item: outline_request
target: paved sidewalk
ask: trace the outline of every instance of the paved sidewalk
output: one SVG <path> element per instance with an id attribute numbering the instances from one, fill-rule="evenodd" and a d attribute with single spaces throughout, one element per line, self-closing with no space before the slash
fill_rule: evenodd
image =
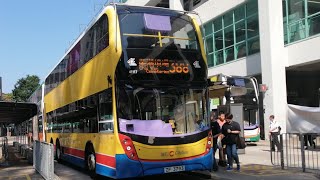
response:
<path id="1" fill-rule="evenodd" d="M 241 180 L 272 180 L 276 179 L 291 180 L 320 180 L 320 170 L 316 171 L 303 173 L 301 168 L 299 169 L 287 169 L 283 170 L 278 166 L 273 166 L 270 159 L 269 142 L 267 141 L 261 141 L 257 143 L 247 146 L 244 154 L 239 154 L 241 165 L 241 171 L 227 171 L 221 166 L 217 172 L 198 172 L 211 175 L 211 179 L 218 180 L 238 179 Z M 27 160 L 20 156 L 20 155 L 9 142 L 9 161 L 0 161 L 0 179 L 25 180 L 42 180 L 41 175 L 34 170 L 33 166 L 27 163 Z M 55 162 L 55 173 L 59 176 L 61 180 L 71 180 L 77 177 L 77 179 L 90 179 L 86 173 L 82 169 L 78 169 L 67 164 L 59 164 Z M 158 176 L 143 178 L 139 179 L 152 179 L 157 177 L 161 177 L 165 179 L 171 177 L 170 175 L 161 175 L 163 176 Z M 199 177 L 188 178 L 190 179 L 203 179 L 201 176 Z M 186 176 L 177 176 L 179 179 Z M 219 156 L 217 152 L 215 156 Z M 172 177 L 176 177 L 173 173 Z"/>
<path id="2" fill-rule="evenodd" d="M 286 169 L 282 170 L 280 166 L 276 166 L 272 165 L 270 157 L 269 145 L 269 141 L 261 141 L 255 144 L 249 144 L 245 150 L 245 154 L 239 154 L 239 156 L 241 167 L 241 171 L 232 170 L 234 171 L 226 171 L 224 167 L 219 167 L 219 171 L 211 173 L 212 179 L 217 179 L 221 178 L 226 179 L 255 180 L 259 179 L 260 180 L 272 180 L 276 179 L 291 180 L 320 180 L 320 171 L 307 172 L 303 173 L 301 168 L 299 169 Z M 218 153 L 216 153 L 216 157 L 218 157 Z"/>
<path id="3" fill-rule="evenodd" d="M 25 158 L 23 158 L 13 146 L 9 144 L 8 148 L 9 156 L 8 161 L 4 161 L 4 159 L 0 159 L 0 179 L 21 180 L 43 180 L 44 178 L 38 173 L 36 171 L 31 164 L 29 164 Z"/>

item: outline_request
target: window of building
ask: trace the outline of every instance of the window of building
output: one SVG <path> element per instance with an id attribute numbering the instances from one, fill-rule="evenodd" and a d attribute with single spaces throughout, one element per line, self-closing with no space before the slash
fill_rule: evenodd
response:
<path id="1" fill-rule="evenodd" d="M 207 52 L 208 66 L 210 67 L 226 63 L 242 57 L 256 53 L 260 51 L 259 31 L 258 10 L 258 0 L 249 0 L 248 2 L 239 6 L 232 10 L 227 12 L 216 18 L 208 22 L 204 25 L 205 33 L 205 41 L 207 48 Z"/>
<path id="2" fill-rule="evenodd" d="M 284 34 L 284 43 L 286 44 L 290 43 L 310 37 L 316 35 L 320 34 L 320 0 L 283 0 L 283 12 Z"/>

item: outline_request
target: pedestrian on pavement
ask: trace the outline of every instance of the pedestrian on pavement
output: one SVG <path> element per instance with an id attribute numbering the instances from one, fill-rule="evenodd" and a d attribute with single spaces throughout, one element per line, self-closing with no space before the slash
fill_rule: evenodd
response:
<path id="1" fill-rule="evenodd" d="M 280 147 L 279 139 L 278 141 L 278 136 L 280 133 L 279 128 L 280 130 L 279 126 L 280 127 L 277 121 L 276 119 L 275 121 L 275 117 L 274 115 L 270 115 L 269 118 L 270 121 L 269 134 L 271 141 L 271 151 L 275 151 L 275 147 L 276 145 L 278 152 L 281 148 Z"/>
<path id="2" fill-rule="evenodd" d="M 213 170 L 216 171 L 218 170 L 218 165 L 215 158 L 215 154 L 218 148 L 217 141 L 218 138 L 221 134 L 221 126 L 220 128 L 218 121 L 217 123 L 217 119 L 215 119 L 215 112 L 212 110 L 210 118 L 211 124 L 210 122 L 211 126 L 213 141 L 213 158 L 214 162 L 213 166 Z"/>
<path id="3" fill-rule="evenodd" d="M 216 140 L 217 147 L 219 150 L 219 160 L 218 165 L 223 167 L 227 166 L 226 159 L 226 146 L 223 140 L 222 128 L 226 121 L 225 118 L 225 113 L 224 111 L 220 111 L 219 113 L 218 120 L 217 118 L 216 123 L 219 125 L 216 125 L 219 129 L 216 130 L 217 134 L 216 135 L 217 139 Z"/>
<path id="4" fill-rule="evenodd" d="M 228 165 L 227 170 L 233 170 L 233 160 L 236 162 L 237 166 L 237 170 L 240 170 L 240 166 L 239 157 L 237 151 L 237 147 L 236 145 L 237 139 L 239 136 L 240 131 L 241 133 L 240 124 L 237 122 L 233 121 L 233 116 L 230 112 L 230 114 L 226 114 L 226 122 L 222 127 L 222 133 L 224 137 L 225 138 L 223 138 L 226 145 L 227 157 L 228 161 Z"/>

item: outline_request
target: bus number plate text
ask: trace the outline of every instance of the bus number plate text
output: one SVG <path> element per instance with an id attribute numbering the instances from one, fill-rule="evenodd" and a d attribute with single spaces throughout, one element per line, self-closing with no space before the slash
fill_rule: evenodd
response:
<path id="1" fill-rule="evenodd" d="M 164 173 L 169 173 L 174 172 L 185 171 L 185 166 L 174 166 L 170 167 L 165 167 L 164 169 Z"/>

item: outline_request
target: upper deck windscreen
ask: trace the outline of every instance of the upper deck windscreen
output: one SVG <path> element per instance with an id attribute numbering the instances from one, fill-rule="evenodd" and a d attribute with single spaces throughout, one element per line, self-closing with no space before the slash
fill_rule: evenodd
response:
<path id="1" fill-rule="evenodd" d="M 207 67 L 201 53 L 199 43 L 192 20 L 188 15 L 175 11 L 163 9 L 142 7 L 135 7 L 121 6 L 118 9 L 122 47 L 123 54 L 117 68 L 117 80 L 145 80 L 152 81 L 156 80 L 173 81 L 206 81 L 207 75 Z"/>
<path id="2" fill-rule="evenodd" d="M 190 17 L 186 15 L 172 11 L 168 11 L 160 9 L 150 8 L 130 7 L 118 9 L 119 18 L 120 24 L 120 29 L 122 37 L 122 46 L 125 48 L 153 48 L 158 46 L 162 47 L 166 47 L 171 46 L 172 48 L 191 49 L 195 50 L 199 48 L 198 47 L 197 39 L 192 21 Z"/>

